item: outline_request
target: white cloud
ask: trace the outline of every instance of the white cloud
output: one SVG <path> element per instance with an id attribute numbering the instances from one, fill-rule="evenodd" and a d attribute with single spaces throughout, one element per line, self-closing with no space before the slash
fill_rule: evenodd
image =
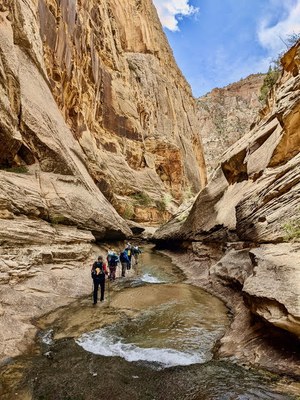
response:
<path id="1" fill-rule="evenodd" d="M 288 35 L 296 34 L 300 33 L 300 0 L 285 0 L 284 5 L 285 11 L 283 14 L 284 18 L 272 26 L 270 23 L 270 19 L 264 19 L 261 23 L 258 32 L 258 37 L 261 45 L 274 55 L 277 54 L 286 48 L 284 41 Z M 276 0 L 273 0 L 272 3 L 276 3 Z"/>
<path id="2" fill-rule="evenodd" d="M 189 0 L 153 0 L 154 4 L 155 5 L 162 24 L 166 28 L 172 31 L 179 31 L 178 22 L 183 16 L 190 16 L 198 12 L 198 8 L 194 7 L 189 4 Z"/>

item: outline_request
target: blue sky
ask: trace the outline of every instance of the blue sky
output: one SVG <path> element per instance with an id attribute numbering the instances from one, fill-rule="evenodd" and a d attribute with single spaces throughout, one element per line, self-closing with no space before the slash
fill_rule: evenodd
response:
<path id="1" fill-rule="evenodd" d="M 217 87 L 223 87 L 230 83 L 237 81 L 252 73 L 266 72 L 272 60 L 287 47 L 283 42 L 289 34 L 300 32 L 300 0 L 153 0 L 157 10 L 178 64 L 192 88 L 194 96 L 198 97 Z"/>

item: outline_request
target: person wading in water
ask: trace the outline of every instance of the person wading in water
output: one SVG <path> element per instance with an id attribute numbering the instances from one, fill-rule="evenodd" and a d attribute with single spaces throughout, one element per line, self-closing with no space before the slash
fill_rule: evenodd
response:
<path id="1" fill-rule="evenodd" d="M 104 301 L 105 283 L 105 277 L 108 273 L 106 265 L 103 261 L 103 257 L 99 256 L 97 261 L 93 264 L 91 272 L 91 276 L 93 280 L 94 288 L 93 293 L 93 297 L 94 305 L 97 304 L 97 300 L 98 290 L 99 284 L 101 290 L 100 301 Z"/>

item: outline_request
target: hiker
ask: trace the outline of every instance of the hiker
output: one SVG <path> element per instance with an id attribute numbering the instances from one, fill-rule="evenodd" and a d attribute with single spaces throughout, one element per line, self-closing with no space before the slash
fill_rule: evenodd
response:
<path id="1" fill-rule="evenodd" d="M 128 268 L 130 262 L 129 258 L 125 249 L 120 253 L 120 254 L 119 258 L 122 266 L 122 277 L 125 277 L 126 270 L 130 268 Z"/>
<path id="2" fill-rule="evenodd" d="M 131 269 L 131 265 L 132 251 L 132 247 L 130 243 L 127 243 L 125 250 L 127 254 L 129 260 L 129 264 L 128 265 L 127 270 L 130 270 Z"/>
<path id="3" fill-rule="evenodd" d="M 104 301 L 105 281 L 105 273 L 107 276 L 108 272 L 102 256 L 99 256 L 97 261 L 93 264 L 91 271 L 91 276 L 93 280 L 94 287 L 93 294 L 94 305 L 97 304 L 98 290 L 99 284 L 101 289 L 100 300 L 101 302 Z"/>
<path id="4" fill-rule="evenodd" d="M 107 257 L 108 265 L 110 272 L 110 273 L 109 277 L 112 282 L 112 280 L 114 281 L 116 277 L 116 272 L 117 266 L 119 262 L 119 258 L 115 251 L 113 250 L 111 251 L 109 251 Z"/>
<path id="5" fill-rule="evenodd" d="M 133 246 L 132 251 L 132 255 L 135 261 L 135 264 L 139 263 L 138 262 L 139 254 L 141 254 L 142 253 L 139 247 L 137 246 Z"/>

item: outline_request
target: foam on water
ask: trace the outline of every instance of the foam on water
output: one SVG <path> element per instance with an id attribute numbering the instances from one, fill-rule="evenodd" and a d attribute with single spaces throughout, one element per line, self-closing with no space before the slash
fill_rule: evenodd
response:
<path id="1" fill-rule="evenodd" d="M 169 348 L 142 348 L 132 344 L 125 343 L 119 338 L 113 336 L 107 332 L 105 328 L 83 334 L 80 338 L 76 340 L 76 343 L 88 351 L 92 353 L 104 356 L 118 356 L 123 358 L 130 362 L 137 361 L 144 361 L 156 363 L 165 368 L 180 365 L 188 365 L 205 362 L 205 357 L 200 353 L 192 353 L 179 351 Z"/>
<path id="2" fill-rule="evenodd" d="M 152 283 L 154 284 L 159 283 L 163 283 L 167 281 L 161 280 L 158 278 L 148 273 L 146 273 L 142 275 L 141 280 L 142 281 L 146 283 Z"/>
<path id="3" fill-rule="evenodd" d="M 41 336 L 41 341 L 46 344 L 48 345 L 52 345 L 53 343 L 53 329 L 52 329 L 45 331 Z"/>

